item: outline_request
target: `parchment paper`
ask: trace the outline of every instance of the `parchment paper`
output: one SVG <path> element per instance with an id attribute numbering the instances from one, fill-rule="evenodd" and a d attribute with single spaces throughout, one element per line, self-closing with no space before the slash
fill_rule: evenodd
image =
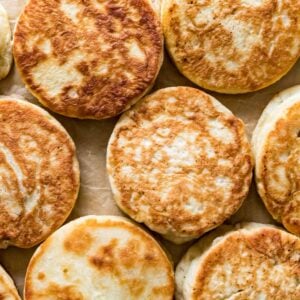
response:
<path id="1" fill-rule="evenodd" d="M 63 117 L 52 113 L 63 125 L 70 134 L 75 142 L 81 170 L 81 189 L 76 205 L 68 221 L 78 217 L 90 214 L 105 215 L 118 215 L 122 214 L 116 206 L 111 193 L 105 167 L 106 146 L 111 133 L 118 118 L 101 121 L 84 121 Z M 262 111 L 274 94 L 284 89 L 300 83 L 300 62 L 281 80 L 274 85 L 261 91 L 244 95 L 224 95 L 208 92 L 219 100 L 245 122 L 249 139 Z M 13 278 L 22 296 L 24 277 L 27 265 L 35 249 L 24 250 L 11 247 L 0 251 L 0 262 Z M 256 191 L 253 183 L 248 197 L 240 209 L 227 223 L 235 223 L 243 221 L 252 221 L 264 223 L 275 223 L 264 207 Z M 194 86 L 191 82 L 183 77 L 172 64 L 166 53 L 164 63 L 153 90 L 169 86 L 176 86 L 181 85 Z M 38 105 L 37 101 L 26 89 L 22 83 L 14 67 L 13 67 L 8 77 L 0 82 L 0 95 L 11 95 L 20 97 Z M 0 2 L 8 12 L 12 29 L 18 16 L 27 0 L 0 0 Z M 177 246 L 160 238 L 155 233 L 154 236 L 160 239 L 172 256 L 175 265 L 190 244 L 190 243 L 181 246 Z"/>

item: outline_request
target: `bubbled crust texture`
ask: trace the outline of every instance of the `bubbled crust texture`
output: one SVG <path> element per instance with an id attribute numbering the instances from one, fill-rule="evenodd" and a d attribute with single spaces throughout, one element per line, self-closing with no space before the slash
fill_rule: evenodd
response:
<path id="1" fill-rule="evenodd" d="M 25 83 L 33 94 L 46 106 L 56 112 L 70 117 L 100 119 L 111 117 L 121 113 L 140 98 L 151 87 L 158 73 L 162 60 L 163 42 L 162 33 L 158 16 L 148 0 L 110 0 L 102 2 L 95 0 L 30 0 L 19 19 L 14 36 L 14 54 L 17 66 Z"/>
<path id="2" fill-rule="evenodd" d="M 74 300 L 99 299 L 113 300 L 118 299 L 129 299 L 169 300 L 173 299 L 174 287 L 174 277 L 172 266 L 167 257 L 156 241 L 152 237 L 137 226 L 132 224 L 124 218 L 118 217 L 90 216 L 79 219 L 66 225 L 52 235 L 37 251 L 32 258 L 27 271 L 25 283 L 25 300 L 39 300 L 70 299 Z"/>
<path id="3" fill-rule="evenodd" d="M 266 117 L 258 122 L 260 127 L 256 131 L 256 144 L 253 146 L 257 148 L 256 163 L 256 180 L 259 193 L 263 200 L 268 210 L 277 221 L 282 223 L 290 231 L 300 236 L 300 86 L 282 92 L 271 101 L 264 117 Z M 284 105 L 290 101 L 287 96 L 294 95 L 296 101 L 286 106 Z M 273 121 L 272 127 L 264 135 L 264 126 L 268 126 Z M 276 111 L 268 108 L 272 105 L 274 101 L 278 102 L 276 105 Z M 275 111 L 279 112 L 278 116 Z"/>
<path id="4" fill-rule="evenodd" d="M 21 299 L 18 294 L 17 290 L 11 278 L 10 277 L 2 267 L 0 265 L 0 299 L 3 300 L 21 300 Z"/>
<path id="5" fill-rule="evenodd" d="M 295 0 L 182 0 L 166 0 L 162 12 L 163 27 L 168 50 L 179 70 L 187 77 L 198 85 L 208 89 L 220 92 L 233 94 L 254 91 L 270 85 L 278 80 L 287 73 L 297 60 L 300 54 L 300 2 Z"/>
<path id="6" fill-rule="evenodd" d="M 4 248 L 10 245 L 27 248 L 39 243 L 64 222 L 74 205 L 77 196 L 79 185 L 79 168 L 75 153 L 75 147 L 70 137 L 60 124 L 46 112 L 36 106 L 20 100 L 0 100 L 0 181 L 1 185 L 0 198 L 0 247 Z"/>
<path id="7" fill-rule="evenodd" d="M 147 97 L 122 116 L 115 128 L 109 143 L 107 163 L 108 172 L 114 196 L 120 208 L 138 222 L 143 222 L 153 230 L 158 232 L 174 242 L 179 243 L 198 237 L 207 231 L 217 226 L 234 213 L 240 206 L 247 194 L 252 176 L 252 160 L 250 147 L 245 135 L 243 123 L 217 101 L 208 95 L 196 89 L 184 87 L 162 89 Z"/>
<path id="8" fill-rule="evenodd" d="M 249 230 L 239 230 L 229 234 L 221 240 L 213 245 L 196 263 L 194 267 L 193 280 L 193 284 L 186 289 L 185 294 L 177 299 L 202 300 L 210 299 L 215 300 L 227 299 L 242 300 L 272 299 L 276 300 L 283 299 L 296 300 L 300 298 L 300 241 L 297 237 L 275 228 L 263 226 Z"/>

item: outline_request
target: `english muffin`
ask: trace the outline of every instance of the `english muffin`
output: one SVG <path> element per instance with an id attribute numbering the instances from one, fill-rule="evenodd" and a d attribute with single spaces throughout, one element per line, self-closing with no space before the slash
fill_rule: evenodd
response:
<path id="1" fill-rule="evenodd" d="M 0 299 L 5 300 L 21 300 L 21 299 L 18 294 L 17 290 L 12 279 L 11 278 L 1 266 L 0 267 Z"/>
<path id="2" fill-rule="evenodd" d="M 14 35 L 14 54 L 16 65 L 25 84 L 41 103 L 53 111 L 66 116 L 84 119 L 102 119 L 112 117 L 127 109 L 149 91 L 153 84 L 162 63 L 163 55 L 163 37 L 156 3 L 149 0 L 109 1 L 47 0 L 30 0 L 20 17 Z"/>
<path id="3" fill-rule="evenodd" d="M 236 300 L 277 300 L 281 299 L 296 300 L 300 299 L 300 238 L 269 225 L 253 223 L 248 223 L 239 228 L 231 226 L 222 227 L 215 232 L 209 234 L 199 241 L 188 250 L 176 268 L 176 300 L 221 300 L 225 299 Z"/>
<path id="4" fill-rule="evenodd" d="M 204 0 L 167 0 L 163 2 L 162 16 L 163 30 L 165 35 L 167 48 L 174 62 L 181 73 L 196 84 L 204 88 L 218 92 L 231 94 L 244 93 L 258 90 L 268 86 L 277 81 L 288 72 L 300 56 L 300 2 L 296 0 L 219 0 L 212 1 Z"/>
<path id="5" fill-rule="evenodd" d="M 264 202 L 266 207 L 276 221 L 280 222 L 290 231 L 300 236 L 300 86 L 295 86 L 284 91 L 275 96 L 265 109 L 258 123 L 253 135 L 252 143 L 253 151 L 255 155 L 255 169 L 257 188 L 260 195 Z"/>
<path id="6" fill-rule="evenodd" d="M 79 186 L 79 168 L 76 156 L 74 143 L 68 134 L 58 122 L 44 110 L 25 101 L 6 98 L 8 99 L 0 99 L 0 248 L 5 248 L 10 245 L 25 248 L 31 247 L 43 240 L 63 223 L 70 213 L 77 197 Z"/>
<path id="7" fill-rule="evenodd" d="M 107 168 L 112 191 L 119 207 L 127 214 L 138 222 L 144 223 L 151 229 L 161 234 L 167 239 L 176 243 L 182 243 L 197 237 L 219 225 L 234 213 L 240 207 L 248 192 L 252 176 L 252 159 L 250 146 L 246 137 L 243 122 L 234 116 L 231 112 L 215 99 L 207 94 L 196 89 L 187 87 L 173 87 L 159 90 L 141 101 L 130 110 L 122 115 L 115 128 L 109 142 L 107 154 Z"/>
<path id="8" fill-rule="evenodd" d="M 7 76 L 9 72 L 11 65 L 12 61 L 11 44 L 11 32 L 7 14 L 0 2 L 0 80 Z"/>
<path id="9" fill-rule="evenodd" d="M 95 299 L 116 300 L 145 299 L 162 300 L 173 299 L 174 287 L 174 276 L 172 266 L 166 255 L 157 242 L 147 233 L 123 217 L 109 216 L 86 216 L 71 222 L 61 228 L 48 238 L 37 250 L 30 261 L 26 274 L 24 296 L 24 300 L 48 300 L 63 299 L 82 300 Z"/>

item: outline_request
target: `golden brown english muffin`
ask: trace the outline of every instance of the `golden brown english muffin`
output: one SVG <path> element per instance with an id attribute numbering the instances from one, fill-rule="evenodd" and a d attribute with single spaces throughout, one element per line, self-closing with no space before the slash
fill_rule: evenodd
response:
<path id="1" fill-rule="evenodd" d="M 258 123 L 253 135 L 252 142 L 253 151 L 255 155 L 255 169 L 257 189 L 267 208 L 275 220 L 281 223 L 290 231 L 300 236 L 300 86 L 295 86 L 284 91 L 275 96 L 265 109 Z"/>
<path id="2" fill-rule="evenodd" d="M 12 61 L 11 44 L 11 32 L 7 14 L 0 2 L 0 80 L 7 76 L 9 72 L 11 65 Z"/>
<path id="3" fill-rule="evenodd" d="M 31 247 L 39 243 L 62 224 L 71 212 L 77 197 L 79 186 L 79 168 L 76 156 L 74 143 L 66 131 L 55 119 L 42 109 L 25 101 L 8 99 L 0 99 L 0 248 L 5 248 L 10 245 L 25 248 Z"/>
<path id="4" fill-rule="evenodd" d="M 288 72 L 300 56 L 300 0 L 168 0 L 164 0 L 162 11 L 162 22 L 168 51 L 180 72 L 196 84 L 204 88 L 218 92 L 231 94 L 244 93 L 258 90 L 268 86 L 277 81 Z"/>
<path id="5" fill-rule="evenodd" d="M 127 109 L 149 91 L 153 84 L 163 60 L 163 37 L 156 3 L 149 0 L 110 0 L 106 1 L 88 0 L 84 1 L 74 0 L 30 0 L 20 17 L 14 35 L 14 54 L 16 65 L 25 84 L 41 103 L 53 111 L 66 116 L 84 119 L 102 119 L 112 117 Z"/>
<path id="6" fill-rule="evenodd" d="M 232 300 L 277 300 L 281 299 L 296 300 L 300 299 L 300 238 L 272 226 L 254 223 L 248 223 L 241 226 L 223 226 L 214 232 L 207 235 L 191 247 L 181 260 L 176 269 L 176 300 L 221 300 L 225 299 Z"/>
<path id="7" fill-rule="evenodd" d="M 157 242 L 146 232 L 123 217 L 109 216 L 86 216 L 69 223 L 58 230 L 43 243 L 34 254 L 28 266 L 25 282 L 24 300 L 59 300 L 63 299 L 82 300 L 98 299 L 113 300 L 134 300 L 138 299 L 159 300 L 173 300 L 174 286 L 174 277 L 172 265 L 164 252 Z"/>
<path id="8" fill-rule="evenodd" d="M 121 117 L 117 124 L 109 141 L 107 157 L 107 166 L 111 187 L 118 206 L 127 214 L 138 222 L 144 223 L 151 229 L 161 234 L 166 238 L 176 243 L 182 243 L 197 237 L 221 224 L 235 212 L 240 207 L 248 192 L 252 176 L 252 158 L 249 144 L 245 134 L 243 122 L 237 118 L 226 108 L 214 98 L 196 89 L 187 87 L 175 87 L 162 89 L 145 98 Z"/>
<path id="9" fill-rule="evenodd" d="M 0 299 L 3 300 L 21 300 L 21 299 L 18 294 L 17 290 L 12 279 L 11 278 L 1 266 L 0 267 Z"/>

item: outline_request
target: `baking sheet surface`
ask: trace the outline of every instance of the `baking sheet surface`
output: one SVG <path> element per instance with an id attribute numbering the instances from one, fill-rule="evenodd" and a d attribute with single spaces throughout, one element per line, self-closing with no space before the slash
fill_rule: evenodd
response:
<path id="1" fill-rule="evenodd" d="M 75 141 L 81 169 L 81 186 L 78 200 L 69 220 L 89 214 L 106 215 L 110 214 L 121 215 L 113 200 L 109 185 L 105 167 L 106 146 L 111 133 L 118 118 L 101 121 L 76 120 L 60 116 L 52 113 L 64 126 Z M 274 94 L 284 89 L 300 83 L 300 60 L 289 73 L 276 84 L 261 91 L 244 95 L 223 95 L 209 92 L 231 110 L 245 122 L 249 139 L 262 111 Z M 27 265 L 35 249 L 24 250 L 11 247 L 5 250 L 0 250 L 0 262 L 13 278 L 22 296 L 24 277 Z M 253 184 L 248 197 L 238 212 L 227 222 L 234 223 L 244 221 L 252 221 L 264 223 L 275 223 L 264 207 L 256 192 Z M 0 96 L 12 96 L 24 99 L 39 105 L 26 89 L 22 83 L 14 67 L 13 67 L 8 77 L 0 82 Z M 153 90 L 169 86 L 177 86 L 181 85 L 194 86 L 190 81 L 182 77 L 170 61 L 169 57 L 165 53 L 165 60 Z M 27 0 L 0 0 L 0 2 L 8 12 L 12 29 Z M 176 263 L 189 245 L 178 246 L 160 239 L 170 253 Z"/>

